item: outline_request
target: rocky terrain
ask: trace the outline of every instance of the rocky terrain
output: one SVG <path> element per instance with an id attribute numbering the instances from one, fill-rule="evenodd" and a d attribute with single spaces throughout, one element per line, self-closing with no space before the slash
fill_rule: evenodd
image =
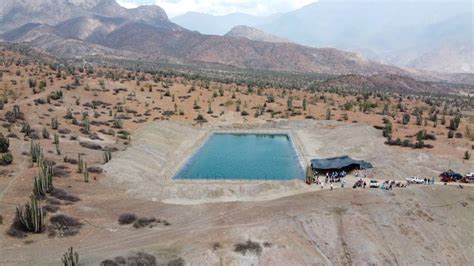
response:
<path id="1" fill-rule="evenodd" d="M 209 63 L 253 69 L 334 74 L 359 74 L 368 75 L 386 73 L 409 74 L 410 72 L 394 67 L 370 61 L 356 54 L 329 48 L 312 48 L 290 43 L 273 43 L 212 35 L 205 35 L 187 30 L 169 21 L 163 10 L 155 6 L 145 6 L 135 9 L 124 9 L 113 0 L 97 2 L 69 2 L 65 0 L 59 0 L 58 4 L 48 1 L 19 3 L 8 1 L 0 6 L 0 14 L 4 14 L 0 23 L 5 31 L 0 37 L 4 41 L 29 44 L 62 57 L 107 56 L 122 58 L 136 58 L 180 64 L 190 64 Z M 12 17 L 18 18 L 8 20 Z"/>
<path id="2" fill-rule="evenodd" d="M 359 53 L 369 59 L 406 68 L 416 68 L 420 70 L 448 73 L 474 73 L 473 55 L 474 43 L 473 38 L 474 34 L 472 1 L 467 0 L 451 1 L 384 1 L 375 3 L 356 1 L 329 1 L 321 0 L 309 4 L 296 10 L 265 16 L 253 16 L 245 14 L 235 13 L 220 16 L 191 12 L 179 16 L 172 19 L 176 23 L 192 30 L 197 30 L 203 33 L 223 35 L 233 27 L 244 24 L 257 29 L 289 40 L 293 42 L 314 47 L 330 47 Z M 404 14 L 402 19 L 399 14 Z"/>
<path id="3" fill-rule="evenodd" d="M 224 35 L 228 37 L 241 38 L 245 38 L 250 40 L 267 42 L 280 43 L 290 43 L 290 41 L 288 40 L 265 32 L 252 27 L 247 26 L 243 25 L 239 25 L 234 27 L 228 32 Z"/>
<path id="4" fill-rule="evenodd" d="M 255 70 L 250 74 L 240 71 L 219 71 L 220 77 L 190 69 L 186 72 L 163 67 L 145 71 L 137 65 L 129 68 L 111 67 L 77 60 L 65 60 L 25 45 L 0 44 L 0 265 L 49 265 L 62 263 L 61 259 L 74 260 L 76 251 L 81 265 L 146 263 L 150 265 L 176 265 L 191 264 L 222 265 L 393 264 L 445 264 L 468 265 L 473 263 L 472 244 L 474 191 L 472 185 L 458 183 L 427 185 L 411 185 L 391 190 L 351 188 L 356 176 L 350 173 L 346 187 L 310 186 L 298 180 L 285 183 L 238 183 L 216 182 L 182 183 L 169 178 L 208 130 L 228 129 L 243 130 L 293 130 L 306 159 L 346 154 L 369 160 L 376 166 L 368 178 L 400 181 L 413 173 L 428 178 L 450 168 L 463 174 L 473 169 L 474 122 L 471 93 L 446 82 L 446 92 L 409 89 L 416 84 L 394 76 L 409 85 L 399 91 L 365 88 L 363 83 L 356 87 L 322 87 L 329 77 L 270 72 L 260 76 Z"/>

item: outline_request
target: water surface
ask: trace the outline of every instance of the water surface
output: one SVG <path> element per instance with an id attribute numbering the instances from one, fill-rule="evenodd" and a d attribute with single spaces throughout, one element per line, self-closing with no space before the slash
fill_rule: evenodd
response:
<path id="1" fill-rule="evenodd" d="M 239 134 L 215 133 L 209 137 L 204 144 L 176 175 L 175 178 L 182 179 L 215 179 L 238 180 L 289 180 L 304 177 L 304 173 L 299 162 L 291 140 L 288 135 L 280 134 Z"/>

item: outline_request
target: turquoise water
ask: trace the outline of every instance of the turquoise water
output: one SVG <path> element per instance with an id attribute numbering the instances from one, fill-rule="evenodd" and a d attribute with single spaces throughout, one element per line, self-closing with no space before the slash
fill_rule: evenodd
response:
<path id="1" fill-rule="evenodd" d="M 263 134 L 231 134 L 217 133 L 210 136 L 206 142 L 182 168 L 176 175 L 175 178 L 180 179 L 209 179 L 242 180 L 281 180 L 302 179 L 304 174 L 291 141 L 287 135 Z"/>

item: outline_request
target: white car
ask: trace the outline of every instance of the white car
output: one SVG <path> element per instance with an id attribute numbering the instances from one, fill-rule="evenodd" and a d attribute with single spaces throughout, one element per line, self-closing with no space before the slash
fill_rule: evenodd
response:
<path id="1" fill-rule="evenodd" d="M 410 183 L 422 184 L 426 182 L 422 179 L 418 177 L 412 176 L 413 177 L 409 177 L 405 179 Z"/>
<path id="2" fill-rule="evenodd" d="M 473 172 L 466 174 L 465 178 L 466 177 L 470 179 L 473 179 L 474 177 L 474 172 Z"/>
<path id="3" fill-rule="evenodd" d="M 380 185 L 379 184 L 377 180 L 370 180 L 369 185 L 370 188 L 379 188 Z"/>

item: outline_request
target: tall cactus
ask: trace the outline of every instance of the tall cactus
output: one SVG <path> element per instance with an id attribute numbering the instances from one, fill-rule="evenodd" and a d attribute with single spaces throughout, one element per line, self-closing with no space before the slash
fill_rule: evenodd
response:
<path id="1" fill-rule="evenodd" d="M 90 134 L 90 122 L 87 116 L 85 117 L 84 118 L 82 124 L 83 131 L 88 134 L 89 132 Z"/>
<path id="2" fill-rule="evenodd" d="M 56 151 L 57 155 L 61 155 L 62 152 L 60 146 L 59 147 L 59 142 L 55 144 Z"/>
<path id="3" fill-rule="evenodd" d="M 43 151 L 41 147 L 40 143 L 37 143 L 32 140 L 31 142 L 30 151 L 31 158 L 33 163 L 38 163 L 38 164 L 42 161 L 43 155 Z"/>
<path id="4" fill-rule="evenodd" d="M 62 262 L 64 266 L 75 266 L 79 265 L 79 255 L 78 253 L 73 251 L 73 247 L 70 247 L 66 253 L 64 253 L 62 258 L 61 259 Z"/>
<path id="5" fill-rule="evenodd" d="M 22 127 L 20 131 L 22 134 L 23 132 L 25 136 L 29 136 L 33 130 L 30 125 L 27 121 L 25 121 L 22 123 Z"/>
<path id="6" fill-rule="evenodd" d="M 84 182 L 88 183 L 89 181 L 89 173 L 88 169 L 87 162 L 84 162 L 83 164 L 83 168 L 82 170 L 84 178 Z"/>
<path id="7" fill-rule="evenodd" d="M 59 127 L 59 123 L 57 118 L 51 118 L 51 127 L 53 130 L 57 130 Z"/>
<path id="8" fill-rule="evenodd" d="M 34 178 L 34 180 L 33 193 L 35 197 L 39 198 L 43 197 L 48 193 L 52 192 L 53 188 L 53 171 L 52 164 L 47 164 L 49 163 L 42 162 L 40 165 L 40 171 L 37 177 Z"/>
<path id="9" fill-rule="evenodd" d="M 78 173 L 82 173 L 84 161 L 83 160 L 81 154 L 78 154 Z"/>
<path id="10" fill-rule="evenodd" d="M 44 230 L 45 226 L 45 217 L 41 203 L 38 199 L 31 197 L 31 203 L 27 203 L 23 206 L 17 207 L 16 210 L 16 219 L 27 232 L 40 233 Z"/>
<path id="11" fill-rule="evenodd" d="M 53 139 L 53 144 L 59 144 L 59 135 L 55 133 L 54 132 Z"/>

